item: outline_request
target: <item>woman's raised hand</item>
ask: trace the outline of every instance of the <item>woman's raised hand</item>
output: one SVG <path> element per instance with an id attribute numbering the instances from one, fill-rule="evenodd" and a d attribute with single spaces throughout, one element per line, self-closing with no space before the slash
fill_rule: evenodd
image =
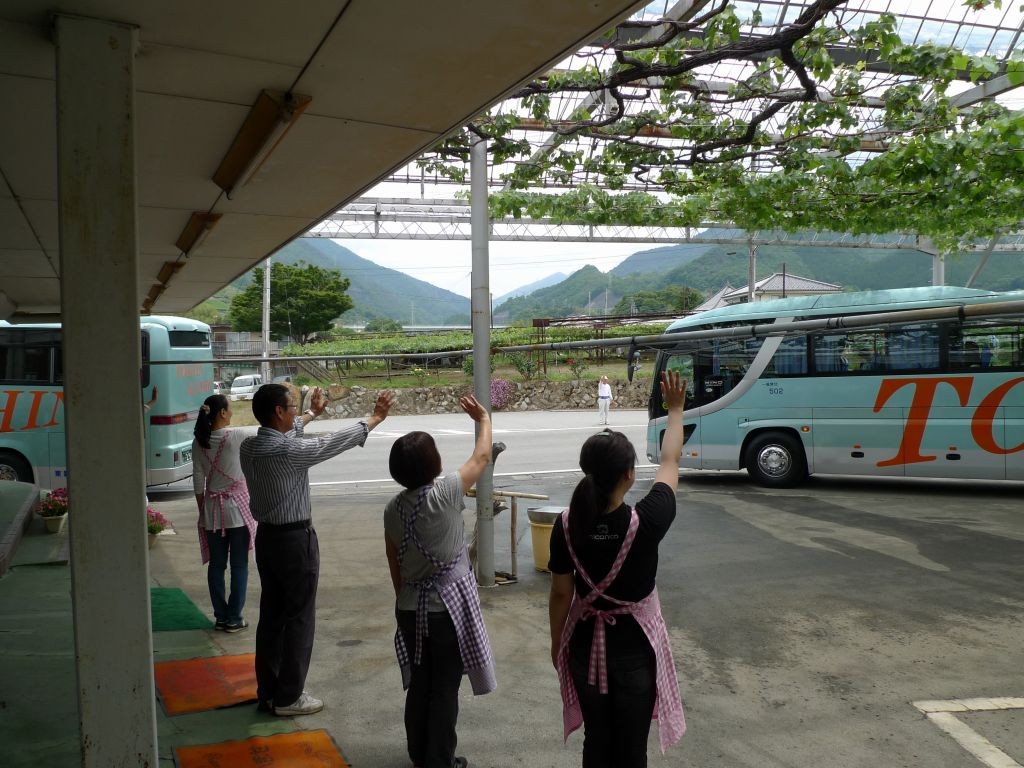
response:
<path id="1" fill-rule="evenodd" d="M 667 410 L 683 409 L 686 394 L 687 380 L 681 377 L 677 371 L 666 371 L 661 374 L 661 383 L 660 383 L 663 401 Z"/>
<path id="2" fill-rule="evenodd" d="M 483 406 L 473 395 L 466 395 L 461 397 L 459 403 L 464 412 L 472 419 L 477 422 L 489 417 L 487 410 Z"/>

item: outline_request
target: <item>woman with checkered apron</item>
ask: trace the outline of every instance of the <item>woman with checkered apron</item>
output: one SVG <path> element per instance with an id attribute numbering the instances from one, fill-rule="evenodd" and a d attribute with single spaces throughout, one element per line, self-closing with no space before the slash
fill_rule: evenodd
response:
<path id="1" fill-rule="evenodd" d="M 198 532 L 202 563 L 207 566 L 207 581 L 214 613 L 216 630 L 234 633 L 246 629 L 248 624 L 243 615 L 247 592 L 249 552 L 253 549 L 257 524 L 251 515 L 248 489 L 240 467 L 239 450 L 244 433 L 227 429 L 232 417 L 230 403 L 224 395 L 212 395 L 205 400 L 197 417 L 192 448 L 194 490 L 199 511 Z M 230 563 L 230 592 L 225 590 L 225 572 Z"/>
<path id="2" fill-rule="evenodd" d="M 581 450 L 580 465 L 585 475 L 574 490 L 569 509 L 557 520 L 552 531 L 549 568 L 553 576 L 549 604 L 552 661 L 558 673 L 563 702 L 564 739 L 584 725 L 583 768 L 644 768 L 647 764 L 647 744 L 652 718 L 658 721 L 662 753 L 685 733 L 685 720 L 666 626 L 662 617 L 656 584 L 659 544 L 675 518 L 680 453 L 683 442 L 683 411 L 686 383 L 676 372 L 662 374 L 661 391 L 669 414 L 662 444 L 662 459 L 650 492 L 631 509 L 623 499 L 635 482 L 635 452 L 627 436 L 608 429 L 589 438 Z"/>
<path id="3" fill-rule="evenodd" d="M 408 754 L 415 768 L 466 768 L 467 758 L 454 756 L 457 743 L 458 692 L 463 674 L 468 676 L 475 696 L 485 694 L 496 688 L 492 653 L 481 613 L 476 581 L 468 559 L 462 514 L 464 495 L 476 482 L 491 459 L 491 427 L 488 412 L 472 395 L 461 398 L 460 406 L 480 427 L 473 454 L 457 472 L 441 477 L 441 460 L 432 436 L 424 432 L 411 432 L 395 441 L 388 461 L 391 476 L 406 489 L 387 503 L 384 515 L 386 550 L 395 593 L 398 628 L 395 637 L 396 652 L 406 693 L 405 718 Z"/>

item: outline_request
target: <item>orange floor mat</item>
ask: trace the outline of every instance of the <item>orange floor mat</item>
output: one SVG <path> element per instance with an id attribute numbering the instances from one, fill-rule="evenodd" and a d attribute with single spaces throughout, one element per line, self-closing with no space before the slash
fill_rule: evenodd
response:
<path id="1" fill-rule="evenodd" d="M 155 679 L 159 697 L 166 712 L 170 716 L 204 711 L 249 702 L 256 702 L 257 692 L 254 663 L 254 654 L 237 655 L 229 655 L 160 662 L 154 664 Z"/>
<path id="2" fill-rule="evenodd" d="M 288 733 L 209 745 L 178 747 L 174 749 L 176 766 L 180 768 L 249 768 L 351 768 L 326 730 L 313 730 Z"/>

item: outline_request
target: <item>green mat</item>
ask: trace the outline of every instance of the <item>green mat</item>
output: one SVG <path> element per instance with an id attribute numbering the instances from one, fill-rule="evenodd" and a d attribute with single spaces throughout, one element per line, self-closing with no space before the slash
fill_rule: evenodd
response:
<path id="1" fill-rule="evenodd" d="M 152 587 L 151 595 L 152 628 L 154 632 L 159 631 L 173 631 L 199 629 L 211 629 L 213 624 L 196 606 L 182 590 L 177 588 L 160 588 Z"/>

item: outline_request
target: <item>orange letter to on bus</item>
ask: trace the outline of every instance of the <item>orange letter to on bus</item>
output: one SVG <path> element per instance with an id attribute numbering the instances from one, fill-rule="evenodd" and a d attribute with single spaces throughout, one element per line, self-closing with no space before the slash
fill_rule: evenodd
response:
<path id="1" fill-rule="evenodd" d="M 877 413 L 895 392 L 908 385 L 914 385 L 915 389 L 901 443 L 897 455 L 889 459 L 876 463 L 879 467 L 935 461 L 936 455 L 927 456 L 920 454 L 921 446 L 927 421 L 938 385 L 944 383 L 951 385 L 957 392 L 961 406 L 967 405 L 974 377 L 942 378 L 922 378 L 886 379 L 882 381 L 873 410 Z"/>
<path id="2" fill-rule="evenodd" d="M 22 392 L 18 390 L 6 390 L 7 399 L 4 407 L 0 409 L 0 433 L 12 431 L 11 424 L 17 399 Z"/>
<path id="3" fill-rule="evenodd" d="M 996 441 L 993 432 L 993 422 L 996 411 L 1008 391 L 1018 384 L 1024 381 L 1024 377 L 1008 380 L 990 392 L 979 405 L 972 419 L 971 429 L 974 440 L 982 450 L 995 454 L 1006 455 L 1024 450 L 1024 442 L 1013 448 L 1002 448 Z"/>

